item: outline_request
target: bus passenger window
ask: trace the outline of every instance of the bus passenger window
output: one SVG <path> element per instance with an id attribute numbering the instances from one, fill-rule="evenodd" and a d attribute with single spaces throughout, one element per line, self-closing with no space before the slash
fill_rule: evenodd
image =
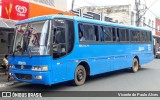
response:
<path id="1" fill-rule="evenodd" d="M 112 29 L 109 27 L 103 27 L 104 29 L 104 34 L 105 32 L 104 37 L 104 41 L 112 41 Z"/>
<path id="2" fill-rule="evenodd" d="M 83 24 L 79 24 L 79 40 L 81 41 L 85 41 L 83 40 L 88 41 L 95 41 L 96 40 L 95 31 L 95 27 L 93 25 L 85 24 L 81 25 Z"/>
<path id="3" fill-rule="evenodd" d="M 112 37 L 113 41 L 116 41 L 116 37 L 115 28 L 112 28 Z"/>
<path id="4" fill-rule="evenodd" d="M 117 41 L 120 41 L 120 37 L 119 28 L 117 28 Z"/>
<path id="5" fill-rule="evenodd" d="M 85 41 L 85 39 L 83 34 L 80 30 L 79 32 L 79 41 Z"/>
<path id="6" fill-rule="evenodd" d="M 152 38 L 151 37 L 151 32 L 147 32 L 147 41 L 150 42 L 151 42 Z"/>
<path id="7" fill-rule="evenodd" d="M 136 31 L 136 37 L 137 35 L 136 41 L 140 41 L 140 31 Z"/>
<path id="8" fill-rule="evenodd" d="M 98 41 L 99 41 L 99 37 L 98 26 L 95 26 L 95 40 Z"/>
<path id="9" fill-rule="evenodd" d="M 67 48 L 68 46 L 67 50 L 68 48 L 67 53 L 69 53 L 73 50 L 74 44 L 74 25 L 73 21 L 67 20 L 67 30 L 68 28 L 67 33 Z"/>
<path id="10" fill-rule="evenodd" d="M 128 29 L 119 29 L 120 37 L 120 41 L 129 41 L 129 33 Z"/>
<path id="11" fill-rule="evenodd" d="M 78 36 L 79 34 L 79 41 L 85 41 L 84 35 L 83 32 L 84 29 L 82 24 L 79 24 L 79 31 Z"/>
<path id="12" fill-rule="evenodd" d="M 136 41 L 137 40 L 137 36 L 135 32 L 135 31 L 132 30 L 130 31 L 131 41 Z"/>
<path id="13" fill-rule="evenodd" d="M 102 25 L 99 29 L 100 33 L 100 40 L 103 41 L 104 41 L 104 34 L 105 34 L 103 30 L 103 29 Z"/>

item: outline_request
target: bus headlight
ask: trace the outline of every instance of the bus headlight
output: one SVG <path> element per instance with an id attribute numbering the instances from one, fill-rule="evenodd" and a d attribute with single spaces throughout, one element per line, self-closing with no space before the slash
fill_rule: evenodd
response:
<path id="1" fill-rule="evenodd" d="M 14 65 L 9 65 L 9 69 L 14 69 Z"/>
<path id="2" fill-rule="evenodd" d="M 48 71 L 48 66 L 34 66 L 33 65 L 32 70 L 37 71 Z"/>

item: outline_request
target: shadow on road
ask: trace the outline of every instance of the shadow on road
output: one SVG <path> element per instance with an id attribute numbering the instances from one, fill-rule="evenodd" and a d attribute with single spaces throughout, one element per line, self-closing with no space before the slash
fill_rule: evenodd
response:
<path id="1" fill-rule="evenodd" d="M 128 69 L 121 69 L 123 70 L 119 70 L 105 73 L 96 75 L 94 76 L 88 77 L 87 83 L 88 82 L 97 81 L 98 80 L 102 80 L 108 78 L 118 77 L 118 76 L 126 74 L 137 74 L 130 71 L 132 70 Z M 137 73 L 140 72 L 145 71 L 150 69 L 148 68 L 140 68 Z"/>

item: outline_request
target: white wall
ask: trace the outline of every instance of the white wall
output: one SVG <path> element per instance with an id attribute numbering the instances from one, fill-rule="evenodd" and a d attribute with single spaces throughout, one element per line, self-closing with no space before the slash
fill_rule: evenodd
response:
<path id="1" fill-rule="evenodd" d="M 59 10 L 66 11 L 67 11 L 67 0 L 54 0 L 55 8 Z"/>
<path id="2" fill-rule="evenodd" d="M 28 0 L 29 2 L 33 2 L 39 4 L 49 7 L 63 11 L 67 11 L 67 0 Z M 25 0 L 25 1 L 26 1 L 27 0 Z"/>

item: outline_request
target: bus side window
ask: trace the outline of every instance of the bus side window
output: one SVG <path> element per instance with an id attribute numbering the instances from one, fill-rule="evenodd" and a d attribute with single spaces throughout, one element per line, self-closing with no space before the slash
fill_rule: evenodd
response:
<path id="1" fill-rule="evenodd" d="M 117 28 L 117 41 L 119 42 L 120 41 L 120 37 L 119 28 Z"/>
<path id="2" fill-rule="evenodd" d="M 143 30 L 144 42 L 148 42 L 147 39 L 147 33 L 144 31 Z"/>
<path id="3" fill-rule="evenodd" d="M 140 31 L 136 31 L 136 37 L 137 35 L 136 40 L 137 41 L 141 42 L 140 41 Z"/>
<path id="4" fill-rule="evenodd" d="M 152 38 L 151 37 L 151 32 L 147 32 L 147 41 L 150 42 L 151 42 Z"/>
<path id="5" fill-rule="evenodd" d="M 140 41 L 143 42 L 145 41 L 145 35 L 143 31 L 140 31 Z"/>
<path id="6" fill-rule="evenodd" d="M 67 53 L 69 53 L 73 50 L 74 44 L 74 25 L 73 21 L 67 20 L 67 30 L 68 28 L 67 33 Z"/>
<path id="7" fill-rule="evenodd" d="M 103 27 L 101 25 L 99 29 L 100 35 L 100 41 L 104 41 L 104 34 L 105 34 L 103 30 Z"/>
<path id="8" fill-rule="evenodd" d="M 94 26 L 95 28 L 95 40 L 98 41 L 99 41 L 99 37 L 98 26 Z"/>
<path id="9" fill-rule="evenodd" d="M 84 32 L 84 28 L 83 24 L 79 24 L 78 27 L 78 31 L 79 41 L 85 41 Z"/>
<path id="10" fill-rule="evenodd" d="M 115 28 L 112 28 L 112 37 L 113 41 L 116 41 L 116 35 Z"/>
<path id="11" fill-rule="evenodd" d="M 53 50 L 52 49 L 53 53 L 53 58 L 59 58 L 67 54 L 67 52 L 66 48 L 67 50 L 66 45 L 66 32 L 67 34 L 66 29 L 63 24 L 64 24 L 66 24 L 65 21 L 66 20 L 59 20 L 55 19 L 54 22 L 55 26 L 53 26 L 54 30 L 53 28 L 53 37 L 52 35 L 53 39 L 53 44 L 52 42 L 53 46 L 52 44 Z M 57 25 L 61 25 L 62 26 L 57 26 Z M 62 25 L 61 23 L 63 22 L 63 23 Z"/>
<path id="12" fill-rule="evenodd" d="M 104 41 L 112 41 L 112 32 L 111 27 L 103 27 L 105 35 L 104 33 Z"/>
<path id="13" fill-rule="evenodd" d="M 134 41 L 132 42 L 136 41 L 136 35 L 135 31 L 131 30 L 130 33 L 131 41 Z"/>
<path id="14" fill-rule="evenodd" d="M 129 41 L 129 34 L 128 29 L 119 29 L 120 39 L 120 41 L 126 41 L 124 42 Z"/>
<path id="15" fill-rule="evenodd" d="M 94 40 L 92 41 L 96 40 L 95 35 L 95 27 L 92 25 L 88 25 L 89 29 L 88 32 L 89 36 L 89 40 Z"/>
<path id="16" fill-rule="evenodd" d="M 129 38 L 129 29 L 126 29 L 126 41 L 130 41 Z"/>

